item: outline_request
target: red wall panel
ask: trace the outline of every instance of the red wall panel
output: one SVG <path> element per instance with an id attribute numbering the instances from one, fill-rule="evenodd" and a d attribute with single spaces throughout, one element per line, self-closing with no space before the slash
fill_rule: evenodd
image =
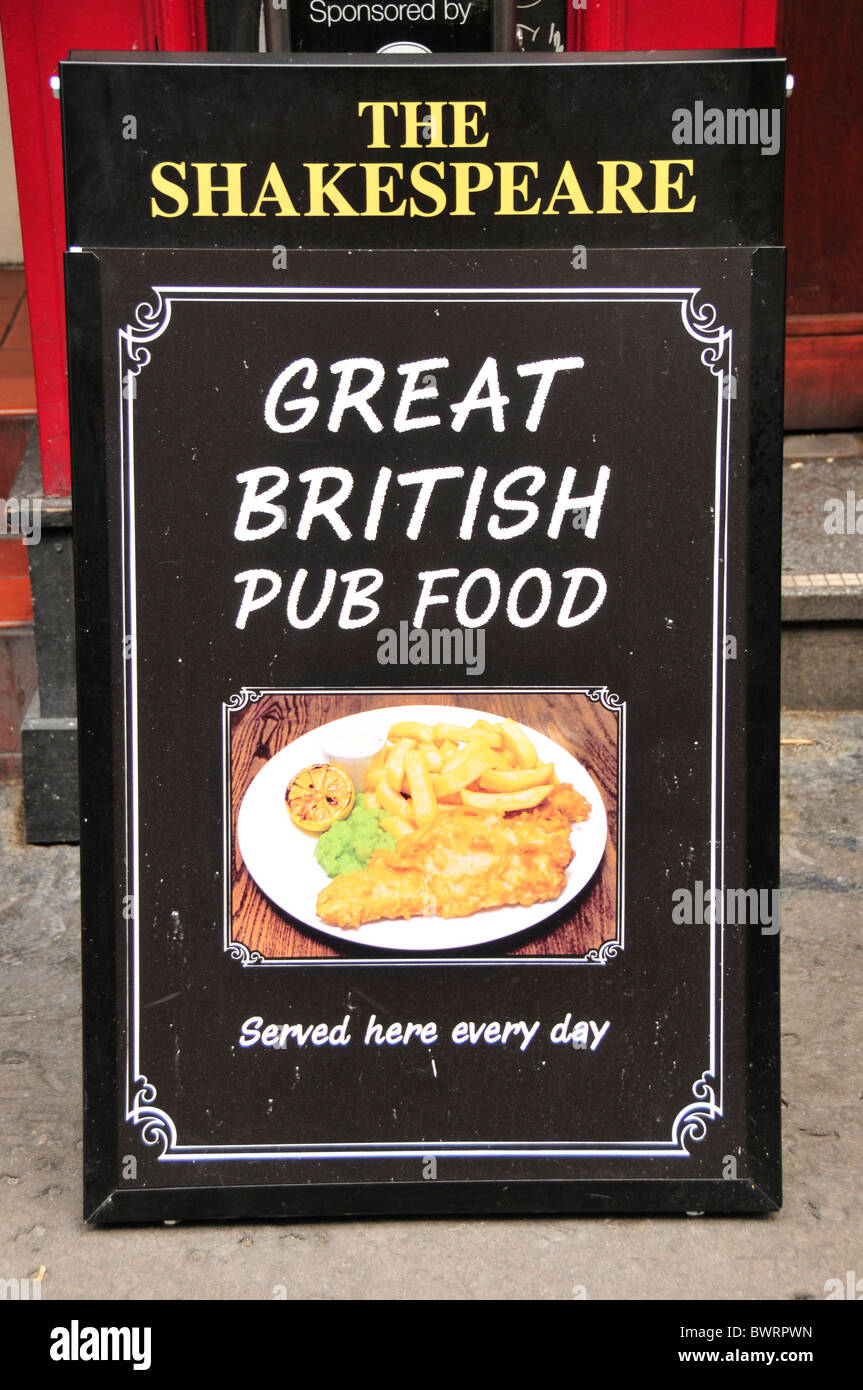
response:
<path id="1" fill-rule="evenodd" d="M 771 47 L 775 44 L 777 0 L 675 0 L 588 0 L 583 9 L 576 9 L 570 0 L 572 47 L 584 51 L 631 51 Z"/>

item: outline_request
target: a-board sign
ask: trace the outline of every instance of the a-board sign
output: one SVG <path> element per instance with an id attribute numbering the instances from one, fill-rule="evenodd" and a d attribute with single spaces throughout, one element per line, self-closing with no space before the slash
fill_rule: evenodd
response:
<path id="1" fill-rule="evenodd" d="M 770 57 L 604 60 L 166 59 L 87 55 L 63 65 L 79 653 L 86 1048 L 86 1216 L 95 1221 L 381 1212 L 764 1210 L 779 1204 L 777 788 L 779 504 L 783 271 L 780 216 L 784 64 Z"/>

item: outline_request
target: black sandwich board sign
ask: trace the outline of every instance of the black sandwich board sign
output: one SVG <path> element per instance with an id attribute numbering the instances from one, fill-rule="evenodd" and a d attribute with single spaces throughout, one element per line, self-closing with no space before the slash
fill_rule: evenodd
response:
<path id="1" fill-rule="evenodd" d="M 232 58 L 75 55 L 62 69 L 79 659 L 86 1068 L 86 1217 L 95 1222 L 352 1213 L 535 1211 L 759 1211 L 779 1205 L 777 931 L 778 616 L 783 275 L 781 233 L 784 64 L 770 56 Z"/>

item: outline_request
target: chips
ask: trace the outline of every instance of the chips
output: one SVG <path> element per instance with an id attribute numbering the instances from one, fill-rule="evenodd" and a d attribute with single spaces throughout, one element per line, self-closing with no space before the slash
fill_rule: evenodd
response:
<path id="1" fill-rule="evenodd" d="M 479 719 L 469 727 L 441 721 L 433 726 L 417 721 L 401 721 L 391 726 L 385 748 L 375 756 L 363 782 L 369 804 L 385 812 L 380 825 L 400 838 L 433 822 L 439 813 L 458 808 L 504 813 L 536 807 L 549 795 L 557 781 L 552 763 L 541 763 L 527 734 L 515 721 Z"/>

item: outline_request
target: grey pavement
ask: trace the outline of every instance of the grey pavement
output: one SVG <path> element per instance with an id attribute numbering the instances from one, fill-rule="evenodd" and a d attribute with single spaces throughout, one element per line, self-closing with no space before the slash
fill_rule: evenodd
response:
<path id="1" fill-rule="evenodd" d="M 43 1298 L 265 1299 L 284 1292 L 290 1300 L 570 1300 L 583 1288 L 589 1299 L 824 1299 L 826 1281 L 863 1271 L 861 1101 L 863 1090 L 861 1051 L 863 772 L 863 713 L 793 713 L 783 723 L 783 764 L 783 1055 L 785 1202 L 782 1212 L 762 1217 L 577 1217 L 346 1221 L 92 1229 L 81 1223 L 80 1017 L 77 852 L 72 846 L 31 847 L 23 839 L 18 785 L 0 786 L 0 1278 L 29 1278 L 43 1268 Z"/>
<path id="2" fill-rule="evenodd" d="M 863 458 L 820 457 L 786 460 L 783 472 L 783 574 L 863 571 Z"/>

